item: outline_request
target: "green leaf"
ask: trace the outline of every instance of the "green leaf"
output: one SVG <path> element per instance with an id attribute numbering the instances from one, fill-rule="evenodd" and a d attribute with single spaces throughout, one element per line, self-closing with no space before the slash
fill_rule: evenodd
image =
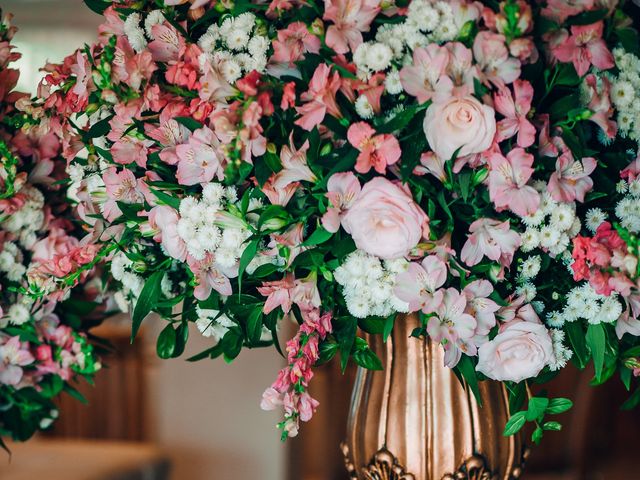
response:
<path id="1" fill-rule="evenodd" d="M 239 264 L 238 277 L 238 293 L 242 292 L 241 291 L 242 281 L 242 277 L 247 267 L 256 255 L 260 239 L 255 239 L 249 243 L 244 250 L 240 258 Z"/>
<path id="2" fill-rule="evenodd" d="M 95 0 L 84 0 L 84 2 L 90 10 L 102 16 L 104 12 L 112 3 L 111 1 Z"/>
<path id="3" fill-rule="evenodd" d="M 630 391 L 631 386 L 632 372 L 629 368 L 623 367 L 622 367 L 620 371 L 620 376 L 621 380 L 627 391 Z"/>
<path id="4" fill-rule="evenodd" d="M 388 121 L 377 129 L 379 133 L 392 133 L 402 131 L 420 111 L 425 110 L 430 106 L 431 102 L 430 101 L 423 104 L 417 104 L 411 107 L 406 108 L 395 115 Z"/>
<path id="5" fill-rule="evenodd" d="M 551 421 L 549 422 L 545 422 L 543 425 L 543 429 L 545 430 L 558 431 L 562 430 L 562 424 L 556 421 Z"/>
<path id="6" fill-rule="evenodd" d="M 609 12 L 609 9 L 601 9 L 597 10 L 587 11 L 586 12 L 570 17 L 566 22 L 567 25 L 590 25 L 606 18 Z"/>
<path id="7" fill-rule="evenodd" d="M 246 330 L 247 328 L 247 335 L 249 342 L 253 344 L 257 344 L 260 340 L 262 332 L 262 327 L 263 309 L 261 303 L 258 307 L 253 310 L 247 319 Z"/>
<path id="8" fill-rule="evenodd" d="M 176 339 L 175 348 L 171 358 L 176 358 L 183 354 L 188 340 L 189 335 L 189 331 L 188 322 L 184 321 L 176 328 Z"/>
<path id="9" fill-rule="evenodd" d="M 549 399 L 544 397 L 533 397 L 529 399 L 528 405 L 528 409 L 526 413 L 526 421 L 533 421 L 541 417 L 543 417 L 549 403 Z"/>
<path id="10" fill-rule="evenodd" d="M 333 233 L 326 230 L 322 225 L 318 225 L 315 231 L 311 234 L 307 240 L 302 243 L 302 246 L 312 246 L 319 245 L 326 242 L 333 236 Z"/>
<path id="11" fill-rule="evenodd" d="M 383 340 L 386 344 L 386 342 L 393 329 L 395 321 L 396 315 L 392 313 L 385 321 L 385 323 L 384 328 L 382 333 L 383 335 Z"/>
<path id="12" fill-rule="evenodd" d="M 639 405 L 640 403 L 640 388 L 639 386 L 634 392 L 621 407 L 622 410 L 629 410 L 633 409 Z"/>
<path id="13" fill-rule="evenodd" d="M 370 334 L 382 334 L 384 330 L 385 323 L 385 319 L 381 317 L 369 316 L 371 317 L 362 318 L 358 320 L 358 324 L 359 328 L 366 332 Z"/>
<path id="14" fill-rule="evenodd" d="M 133 342 L 142 322 L 156 305 L 161 293 L 161 282 L 165 272 L 159 271 L 153 273 L 147 280 L 142 290 L 134 308 L 132 316 L 132 327 L 131 342 Z"/>
<path id="15" fill-rule="evenodd" d="M 571 400 L 564 398 L 554 398 L 549 401 L 548 407 L 547 405 L 546 410 L 546 414 L 560 414 L 565 412 L 569 410 L 573 407 L 573 403 Z"/>
<path id="16" fill-rule="evenodd" d="M 110 121 L 112 119 L 112 115 L 97 122 L 84 134 L 84 138 L 91 139 L 103 136 L 107 134 L 111 130 Z"/>
<path id="17" fill-rule="evenodd" d="M 471 390 L 479 406 L 482 407 L 482 400 L 479 388 L 477 374 L 475 367 L 471 358 L 466 355 L 462 355 L 460 360 L 456 367 L 456 368 L 460 373 Z"/>
<path id="18" fill-rule="evenodd" d="M 63 388 L 63 391 L 81 403 L 86 405 L 88 402 L 86 398 L 76 389 L 70 385 L 69 384 L 65 384 Z"/>
<path id="19" fill-rule="evenodd" d="M 588 362 L 590 356 L 586 344 L 584 331 L 581 323 L 576 321 L 577 322 L 566 322 L 563 329 L 566 331 L 573 350 L 575 354 L 574 359 L 579 369 L 584 369 Z"/>
<path id="20" fill-rule="evenodd" d="M 175 209 L 175 210 L 179 210 L 180 206 L 180 199 L 167 194 L 159 190 L 150 187 L 151 192 L 156 196 L 161 203 L 171 207 Z"/>
<path id="21" fill-rule="evenodd" d="M 534 444 L 539 445 L 543 437 L 544 433 L 543 429 L 541 427 L 537 427 L 532 434 L 531 439 Z"/>
<path id="22" fill-rule="evenodd" d="M 203 128 L 204 125 L 200 122 L 190 117 L 174 117 L 175 122 L 176 121 L 188 129 L 193 132 L 195 130 Z"/>
<path id="23" fill-rule="evenodd" d="M 383 366 L 381 361 L 375 353 L 371 349 L 367 347 L 366 349 L 356 351 L 353 355 L 354 360 L 359 366 L 370 370 L 374 370 L 378 371 L 383 370 Z"/>
<path id="24" fill-rule="evenodd" d="M 330 341 L 328 340 L 321 343 L 319 347 L 319 358 L 317 364 L 321 365 L 331 361 L 338 351 L 339 346 L 338 343 L 332 340 Z"/>
<path id="25" fill-rule="evenodd" d="M 600 379 L 602 374 L 605 357 L 606 335 L 602 324 L 590 324 L 587 330 L 586 337 L 586 343 L 592 354 L 594 365 L 596 379 Z"/>
<path id="26" fill-rule="evenodd" d="M 168 324 L 161 332 L 157 340 L 156 351 L 158 356 L 163 359 L 167 359 L 172 357 L 175 350 L 176 344 L 177 336 L 172 324 Z"/>
<path id="27" fill-rule="evenodd" d="M 340 353 L 341 357 L 341 367 L 343 374 L 346 369 L 353 345 L 355 340 L 357 328 L 357 320 L 352 317 L 348 317 L 343 321 L 340 330 L 337 332 Z"/>
<path id="28" fill-rule="evenodd" d="M 207 349 L 187 359 L 188 362 L 193 362 L 201 360 L 207 358 L 216 358 L 221 355 L 223 351 L 221 343 L 220 343 L 215 346 Z"/>
<path id="29" fill-rule="evenodd" d="M 524 425 L 526 421 L 526 412 L 520 411 L 512 415 L 510 419 L 506 422 L 505 428 L 502 435 L 506 437 L 514 435 L 520 431 Z"/>

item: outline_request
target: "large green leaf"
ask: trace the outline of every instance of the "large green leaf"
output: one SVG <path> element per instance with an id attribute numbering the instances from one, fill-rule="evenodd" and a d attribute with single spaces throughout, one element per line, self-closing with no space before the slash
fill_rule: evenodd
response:
<path id="1" fill-rule="evenodd" d="M 595 378 L 599 380 L 602 374 L 605 357 L 606 335 L 602 324 L 590 324 L 587 330 L 586 337 L 586 343 L 592 354 L 595 372 Z"/>
<path id="2" fill-rule="evenodd" d="M 131 342 L 133 342 L 142 322 L 157 304 L 161 293 L 161 282 L 165 272 L 159 271 L 153 273 L 147 280 L 142 290 L 134 308 L 132 318 L 132 325 Z"/>

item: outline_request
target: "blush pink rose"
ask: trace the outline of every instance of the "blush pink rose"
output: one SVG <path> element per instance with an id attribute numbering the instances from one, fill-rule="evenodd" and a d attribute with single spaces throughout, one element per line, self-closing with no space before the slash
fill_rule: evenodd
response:
<path id="1" fill-rule="evenodd" d="M 367 183 L 342 219 L 342 225 L 345 230 L 352 235 L 356 245 L 359 249 L 383 259 L 393 259 L 406 256 L 420 241 L 424 234 L 428 232 L 428 217 L 405 190 L 383 177 L 376 177 Z"/>
<path id="2" fill-rule="evenodd" d="M 443 160 L 450 160 L 459 149 L 457 157 L 462 157 L 483 152 L 492 145 L 496 132 L 495 112 L 493 108 L 482 103 L 472 96 L 459 97 L 453 96 L 446 100 L 434 102 L 427 110 L 424 123 L 424 130 L 431 149 Z"/>
<path id="3" fill-rule="evenodd" d="M 547 364 L 551 362 L 554 358 L 552 339 L 547 329 L 543 324 L 516 320 L 503 325 L 495 338 L 481 345 L 478 352 L 479 361 L 476 369 L 493 380 L 518 382 L 537 376 Z"/>

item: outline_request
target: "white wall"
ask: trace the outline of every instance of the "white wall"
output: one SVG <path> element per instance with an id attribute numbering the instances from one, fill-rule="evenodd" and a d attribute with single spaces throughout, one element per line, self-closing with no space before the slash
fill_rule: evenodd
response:
<path id="1" fill-rule="evenodd" d="M 262 391 L 274 380 L 281 365 L 281 359 L 273 349 L 255 351 L 244 351 L 232 365 L 227 365 L 221 360 L 190 363 L 180 359 L 168 361 L 151 360 L 147 377 L 149 392 L 146 412 L 151 438 L 167 450 L 174 463 L 174 480 L 202 480 L 223 479 L 246 480 L 283 480 L 285 476 L 285 447 L 279 440 L 279 433 L 275 427 L 280 412 L 265 413 L 260 410 L 259 403 Z M 90 43 L 95 37 L 95 29 L 101 18 L 86 9 L 81 0 L 0 0 L 0 6 L 6 11 L 15 13 L 15 24 L 21 28 L 15 42 L 26 55 L 20 66 L 23 75 L 22 88 L 33 93 L 40 75 L 37 70 L 48 60 L 58 61 L 85 42 Z M 210 345 L 195 332 L 190 341 L 190 352 L 197 353 Z M 153 322 L 148 320 L 150 330 L 155 330 Z"/>

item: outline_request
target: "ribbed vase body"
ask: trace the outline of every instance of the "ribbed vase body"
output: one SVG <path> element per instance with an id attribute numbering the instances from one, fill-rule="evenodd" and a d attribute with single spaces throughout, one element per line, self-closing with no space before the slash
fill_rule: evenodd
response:
<path id="1" fill-rule="evenodd" d="M 368 339 L 372 348 L 382 361 L 384 371 L 359 370 L 352 397 L 347 439 L 343 446 L 347 467 L 353 477 L 362 480 L 437 480 L 445 479 L 504 480 L 520 477 L 523 448 L 519 437 L 503 437 L 502 432 L 509 415 L 507 395 L 503 386 L 496 382 L 479 382 L 484 406 L 479 406 L 471 392 L 464 389 L 452 370 L 444 366 L 442 347 L 426 339 L 417 339 L 409 336 L 420 320 L 414 315 L 398 316 L 392 333 L 385 344 L 379 334 Z"/>

